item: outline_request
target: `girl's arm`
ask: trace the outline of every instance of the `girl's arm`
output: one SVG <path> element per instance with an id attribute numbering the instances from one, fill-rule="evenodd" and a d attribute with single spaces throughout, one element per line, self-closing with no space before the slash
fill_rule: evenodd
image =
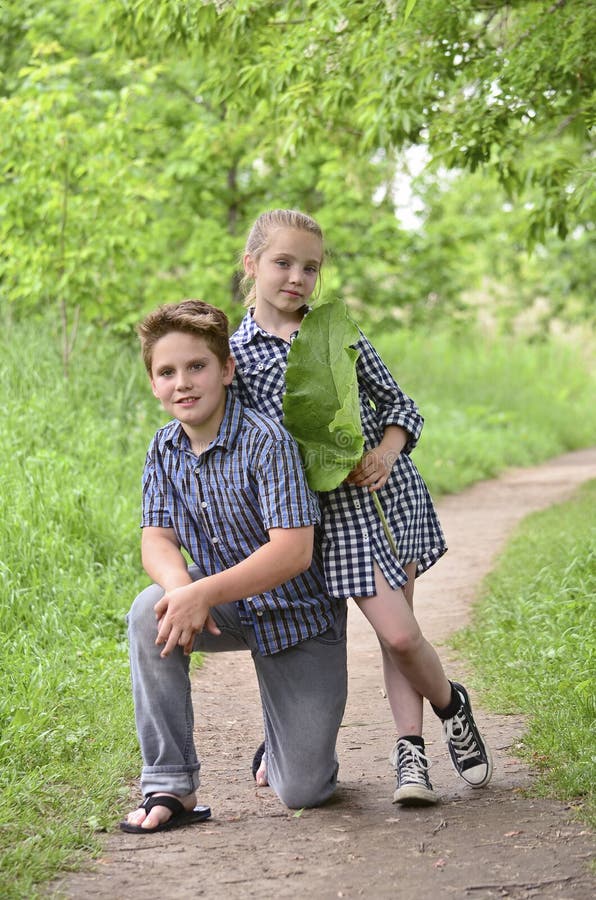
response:
<path id="1" fill-rule="evenodd" d="M 405 447 L 409 437 L 408 433 L 402 427 L 389 425 L 385 430 L 382 440 L 378 446 L 365 452 L 360 462 L 350 473 L 346 480 L 347 482 L 358 486 L 367 487 L 372 491 L 380 490 L 386 482 L 391 472 L 393 464 Z"/>
<path id="2" fill-rule="evenodd" d="M 403 392 L 370 342 L 362 333 L 356 347 L 360 353 L 357 363 L 357 372 L 360 393 L 365 405 L 363 412 L 363 424 L 369 447 L 358 464 L 347 477 L 346 482 L 362 487 L 368 487 L 370 491 L 376 491 L 383 487 L 389 477 L 394 462 L 402 452 L 409 453 L 415 446 L 422 430 L 423 420 L 414 401 Z M 366 405 L 371 403 L 375 410 L 369 414 L 374 418 L 375 426 L 366 428 Z M 370 446 L 379 433 L 378 444 Z"/>
<path id="3" fill-rule="evenodd" d="M 398 452 L 410 453 L 415 446 L 420 436 L 424 421 L 414 401 L 402 391 L 378 353 L 363 333 L 355 347 L 360 353 L 357 363 L 357 373 L 360 391 L 366 398 L 374 403 L 376 420 L 384 433 L 383 442 L 387 436 L 390 445 L 387 450 L 396 447 L 394 440 L 400 440 L 386 435 L 387 426 L 396 426 L 405 432 L 406 440 Z"/>

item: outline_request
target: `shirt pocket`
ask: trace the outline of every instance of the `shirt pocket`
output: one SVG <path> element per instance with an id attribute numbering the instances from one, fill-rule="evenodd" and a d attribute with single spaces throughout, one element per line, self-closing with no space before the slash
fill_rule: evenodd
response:
<path id="1" fill-rule="evenodd" d="M 241 376 L 247 390 L 253 399 L 253 407 L 262 408 L 263 399 L 274 401 L 280 413 L 283 394 L 285 390 L 285 377 L 286 365 L 285 360 L 274 358 L 263 360 L 256 360 L 242 367 Z M 271 414 L 267 409 L 262 411 Z"/>

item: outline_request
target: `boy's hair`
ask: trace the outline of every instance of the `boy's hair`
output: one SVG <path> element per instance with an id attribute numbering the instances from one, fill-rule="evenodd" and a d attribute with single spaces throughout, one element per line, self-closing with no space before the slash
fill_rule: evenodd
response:
<path id="1" fill-rule="evenodd" d="M 249 232 L 245 246 L 244 253 L 250 255 L 256 263 L 269 244 L 272 232 L 280 228 L 290 228 L 310 233 L 318 237 L 323 243 L 323 234 L 321 228 L 314 218 L 304 213 L 290 209 L 273 209 L 265 212 L 258 216 Z M 245 274 L 241 281 L 241 286 L 247 294 L 244 306 L 250 306 L 255 296 L 255 290 L 251 277 Z"/>
<path id="2" fill-rule="evenodd" d="M 149 314 L 136 328 L 140 340 L 142 356 L 147 372 L 151 374 L 154 347 L 159 339 L 172 332 L 180 332 L 190 334 L 204 339 L 209 348 L 223 365 L 231 355 L 228 333 L 228 319 L 224 312 L 213 306 L 200 300 L 187 299 L 177 303 L 164 304 Z"/>

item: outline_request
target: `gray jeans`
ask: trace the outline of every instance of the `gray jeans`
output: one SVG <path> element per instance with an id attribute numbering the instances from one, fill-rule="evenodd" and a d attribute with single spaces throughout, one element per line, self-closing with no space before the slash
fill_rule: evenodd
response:
<path id="1" fill-rule="evenodd" d="M 253 628 L 241 624 L 235 602 L 212 608 L 212 615 L 222 633 L 218 637 L 205 632 L 196 637 L 192 650 L 206 652 L 249 650 L 253 658 L 261 696 L 267 754 L 267 775 L 269 784 L 289 808 L 314 807 L 326 801 L 336 789 L 338 766 L 335 745 L 345 706 L 347 690 L 346 642 L 346 605 L 338 603 L 336 624 L 322 635 L 270 656 L 263 656 L 258 652 Z M 189 657 L 178 647 L 166 658 L 160 658 L 161 647 L 155 645 L 157 627 L 154 606 L 164 592 L 158 585 L 152 585 L 137 596 L 128 615 L 130 662 L 137 731 L 144 764 L 141 779 L 142 793 L 167 792 L 182 796 L 198 789 L 200 764 L 193 741 L 194 721 L 189 673 Z M 198 570 L 191 568 L 192 577 L 200 577 Z"/>

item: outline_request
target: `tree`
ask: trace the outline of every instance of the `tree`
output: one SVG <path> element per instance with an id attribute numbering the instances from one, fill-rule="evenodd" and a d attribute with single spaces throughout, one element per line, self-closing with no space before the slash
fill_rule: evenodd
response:
<path id="1" fill-rule="evenodd" d="M 187 296 L 201 296 L 225 308 L 234 325 L 241 315 L 237 265 L 248 226 L 265 207 L 297 206 L 317 216 L 324 228 L 328 252 L 323 285 L 326 295 L 343 295 L 365 327 L 467 312 L 461 295 L 489 281 L 513 284 L 528 233 L 541 243 L 540 253 L 564 259 L 549 227 L 575 224 L 559 284 L 587 303 L 590 285 L 577 276 L 579 245 L 590 243 L 587 132 L 590 76 L 571 78 L 573 50 L 578 71 L 583 72 L 592 51 L 582 45 L 591 27 L 585 14 L 558 41 L 556 65 L 543 43 L 577 4 L 555 3 L 549 16 L 536 17 L 546 4 L 418 0 L 406 21 L 404 4 L 355 0 L 191 3 L 174 0 L 107 0 L 98 7 L 89 0 L 72 5 L 63 0 L 14 0 L 1 6 L 0 169 L 0 293 L 16 316 L 56 309 L 66 369 L 79 317 L 128 331 L 149 306 Z M 427 210 L 416 233 L 403 229 L 395 215 L 394 188 L 404 149 L 417 142 L 431 149 L 431 164 L 420 189 Z M 497 181 L 517 197 L 514 217 L 505 212 Z M 513 218 L 519 247 L 506 247 Z M 532 80 L 524 72 L 533 57 L 539 62 Z M 502 275 L 492 273 L 498 257 Z M 503 64 L 505 47 L 512 62 Z"/>
<path id="2" fill-rule="evenodd" d="M 170 56 L 129 58 L 101 41 L 104 33 L 89 2 L 73 8 L 56 0 L 39 11 L 35 3 L 12 9 L 12 44 L 4 47 L 7 66 L 0 106 L 0 144 L 5 162 L 0 188 L 3 209 L 0 257 L 3 296 L 21 316 L 48 307 L 58 310 L 66 370 L 80 312 L 88 320 L 129 327 L 147 306 L 184 296 L 204 296 L 227 309 L 234 320 L 240 317 L 237 271 L 245 233 L 255 216 L 267 205 L 297 205 L 321 214 L 328 233 L 331 255 L 326 288 L 333 291 L 346 281 L 357 296 L 367 296 L 372 267 L 366 263 L 373 246 L 377 275 L 393 266 L 395 247 L 403 238 L 389 201 L 374 203 L 371 197 L 392 174 L 383 158 L 361 162 L 344 134 L 321 136 L 289 164 L 279 160 L 270 140 L 272 118 L 264 107 L 251 118 L 221 100 L 226 87 L 217 61 L 194 51 Z M 341 276 L 334 272 L 333 257 L 342 257 Z"/>
<path id="3" fill-rule="evenodd" d="M 112 3 L 105 11 L 120 41 L 142 45 L 200 47 L 204 58 L 217 59 L 220 100 L 238 116 L 275 110 L 276 123 L 270 138 L 279 156 L 291 155 L 322 133 L 343 132 L 357 142 L 362 155 L 382 148 L 388 153 L 409 143 L 426 143 L 435 162 L 451 168 L 493 171 L 512 196 L 521 197 L 529 186 L 540 198 L 529 217 L 529 240 L 539 240 L 552 227 L 563 236 L 571 226 L 594 218 L 594 168 L 589 135 L 594 123 L 594 80 L 596 69 L 596 8 L 593 0 L 552 0 L 548 2 L 484 0 L 419 0 L 405 22 L 406 5 L 395 0 L 290 0 L 284 3 L 229 0 L 194 5 L 173 0 L 137 0 L 133 3 Z"/>

